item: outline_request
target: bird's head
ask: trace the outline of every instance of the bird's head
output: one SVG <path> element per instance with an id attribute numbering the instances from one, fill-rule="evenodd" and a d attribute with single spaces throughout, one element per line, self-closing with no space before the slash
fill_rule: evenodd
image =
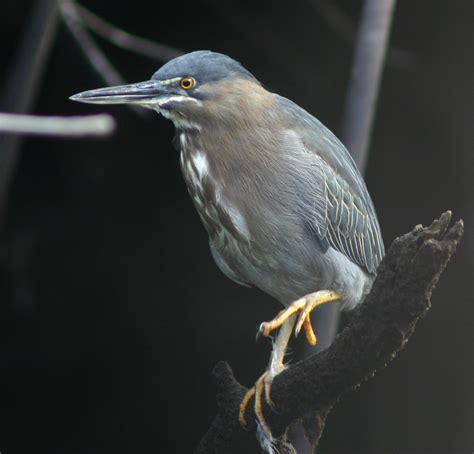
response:
<path id="1" fill-rule="evenodd" d="M 150 80 L 133 84 L 89 90 L 75 95 L 69 99 L 80 102 L 98 104 L 133 104 L 155 110 L 171 120 L 179 128 L 200 128 L 208 122 L 212 124 L 234 122 L 243 119 L 256 109 L 262 109 L 269 94 L 260 84 L 254 76 L 239 63 L 226 55 L 209 51 L 194 51 L 171 60 L 154 73 Z"/>

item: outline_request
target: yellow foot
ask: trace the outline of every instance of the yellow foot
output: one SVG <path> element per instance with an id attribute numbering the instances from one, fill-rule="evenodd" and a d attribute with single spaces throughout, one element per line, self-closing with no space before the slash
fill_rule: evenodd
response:
<path id="1" fill-rule="evenodd" d="M 270 395 L 271 385 L 273 380 L 267 370 L 257 381 L 254 386 L 247 391 L 240 405 L 239 416 L 239 422 L 244 428 L 247 424 L 245 414 L 247 407 L 251 399 L 255 396 L 254 411 L 261 428 L 265 434 L 270 439 L 274 438 L 263 414 L 262 397 L 265 393 L 265 399 L 268 405 L 272 406 Z"/>
<path id="2" fill-rule="evenodd" d="M 295 335 L 299 334 L 302 327 L 305 331 L 307 340 L 310 345 L 316 345 L 317 339 L 312 328 L 310 320 L 310 314 L 316 307 L 325 303 L 341 299 L 341 296 L 332 290 L 322 290 L 307 295 L 295 301 L 289 306 L 283 310 L 272 320 L 268 322 L 263 322 L 260 326 L 259 332 L 264 336 L 268 336 L 275 330 L 282 326 L 283 323 L 290 317 L 296 313 L 300 313 L 299 314 L 295 329 Z"/>
<path id="3" fill-rule="evenodd" d="M 246 426 L 246 422 L 245 413 L 251 399 L 255 398 L 254 411 L 259 423 L 260 428 L 266 438 L 271 441 L 273 438 L 272 434 L 263 414 L 262 398 L 265 394 L 265 400 L 268 405 L 273 406 L 270 395 L 271 388 L 274 377 L 285 369 L 283 362 L 288 342 L 295 323 L 296 314 L 299 314 L 295 330 L 297 336 L 302 327 L 305 331 L 307 340 L 311 345 L 316 345 L 317 340 L 311 325 L 310 318 L 310 314 L 313 309 L 322 304 L 340 299 L 340 295 L 330 290 L 322 290 L 305 296 L 292 303 L 291 305 L 279 313 L 276 318 L 271 321 L 262 323 L 260 326 L 259 332 L 265 336 L 269 336 L 276 329 L 281 328 L 273 345 L 272 355 L 268 369 L 257 381 L 253 387 L 247 391 L 240 405 L 239 414 L 239 421 L 242 426 Z"/>

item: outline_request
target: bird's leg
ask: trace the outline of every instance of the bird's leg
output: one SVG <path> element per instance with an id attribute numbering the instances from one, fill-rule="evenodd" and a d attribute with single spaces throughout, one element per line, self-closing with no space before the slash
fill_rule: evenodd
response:
<path id="1" fill-rule="evenodd" d="M 268 367 L 264 374 L 260 377 L 252 388 L 248 390 L 244 397 L 240 406 L 239 416 L 239 420 L 242 426 L 246 426 L 245 412 L 249 402 L 255 396 L 254 410 L 261 428 L 265 435 L 272 440 L 272 434 L 263 414 L 262 405 L 262 398 L 265 394 L 265 399 L 268 405 L 273 406 L 270 395 L 271 387 L 274 377 L 283 371 L 286 368 L 283 362 L 289 340 L 296 321 L 296 314 L 289 316 L 283 323 L 274 343 L 271 356 Z"/>
<path id="2" fill-rule="evenodd" d="M 294 314 L 299 312 L 299 316 L 295 329 L 295 334 L 298 335 L 302 327 L 304 328 L 307 340 L 310 345 L 316 345 L 317 339 L 312 328 L 310 320 L 310 314 L 316 307 L 325 303 L 341 299 L 341 296 L 332 290 L 322 290 L 307 295 L 295 301 L 282 311 L 272 320 L 268 322 L 263 322 L 260 326 L 259 332 L 264 336 L 269 336 L 271 332 L 283 325 L 286 320 Z"/>
<path id="3" fill-rule="evenodd" d="M 274 343 L 268 368 L 251 389 L 247 391 L 240 405 L 239 420 L 242 426 L 246 425 L 245 413 L 250 400 L 254 397 L 255 399 L 254 410 L 261 428 L 265 436 L 269 440 L 273 439 L 272 434 L 263 414 L 262 407 L 262 395 L 270 406 L 273 406 L 270 394 L 272 383 L 275 377 L 286 368 L 283 362 L 289 340 L 294 327 L 296 336 L 300 331 L 302 327 L 305 330 L 308 343 L 312 345 L 316 345 L 317 339 L 311 326 L 310 315 L 315 308 L 325 303 L 341 299 L 341 296 L 332 290 L 322 290 L 307 295 L 297 300 L 284 309 L 273 320 L 261 323 L 259 331 L 262 335 L 267 336 L 276 329 L 280 328 L 279 332 Z"/>
<path id="4" fill-rule="evenodd" d="M 274 342 L 268 368 L 266 372 L 265 387 L 265 396 L 268 404 L 273 405 L 270 395 L 271 385 L 275 376 L 282 372 L 285 368 L 284 359 L 286 351 L 296 319 L 296 314 L 288 318 L 283 324 Z"/>

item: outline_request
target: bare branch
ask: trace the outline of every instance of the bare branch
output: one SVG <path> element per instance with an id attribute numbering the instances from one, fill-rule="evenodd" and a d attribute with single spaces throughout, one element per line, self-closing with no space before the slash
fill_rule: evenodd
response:
<path id="1" fill-rule="evenodd" d="M 17 113 L 24 113 L 29 111 L 34 102 L 56 34 L 58 22 L 58 14 L 56 0 L 38 0 L 35 4 L 28 20 L 4 88 L 1 99 L 0 109 Z M 0 226 L 4 224 L 10 189 L 16 170 L 16 166 L 20 156 L 21 137 L 3 134 L 0 138 Z"/>
<path id="2" fill-rule="evenodd" d="M 124 79 L 116 69 L 105 56 L 88 32 L 84 28 L 81 20 L 76 10 L 76 6 L 74 2 L 70 0 L 59 0 L 61 14 L 64 22 L 85 56 L 97 73 L 104 81 L 108 85 L 122 85 L 126 83 Z"/>
<path id="3" fill-rule="evenodd" d="M 321 15 L 329 26 L 346 43 L 352 45 L 356 37 L 357 32 L 356 25 L 348 14 L 334 2 L 330 0 L 310 0 L 310 4 L 317 13 Z M 394 47 L 388 47 L 387 52 L 387 65 L 401 69 L 410 69 L 414 67 L 415 61 L 414 55 L 405 50 Z"/>
<path id="4" fill-rule="evenodd" d="M 164 45 L 151 40 L 140 37 L 127 32 L 110 23 L 99 17 L 82 5 L 75 3 L 76 10 L 85 25 L 91 30 L 104 39 L 123 49 L 142 55 L 151 59 L 155 59 L 164 62 L 168 61 L 183 54 L 184 53 L 170 46 Z"/>
<path id="5" fill-rule="evenodd" d="M 42 116 L 0 113 L 0 133 L 6 133 L 11 134 L 71 138 L 104 137 L 108 136 L 113 133 L 115 126 L 115 121 L 109 114 L 103 114 L 84 116 L 65 117 L 55 116 Z"/>
<path id="6" fill-rule="evenodd" d="M 67 28 L 73 37 L 89 63 L 96 72 L 103 80 L 105 84 L 110 86 L 127 84 L 125 80 L 107 58 L 100 48 L 89 33 L 83 26 L 82 21 L 77 11 L 75 2 L 68 0 L 58 0 L 60 8 L 61 16 Z M 142 117 L 147 116 L 146 111 L 130 104 L 129 108 Z"/>
<path id="7" fill-rule="evenodd" d="M 333 406 L 343 395 L 374 375 L 379 370 L 386 366 L 405 345 L 414 331 L 416 323 L 426 314 L 431 304 L 430 299 L 432 291 L 463 235 L 463 222 L 458 220 L 449 230 L 451 212 L 446 212 L 429 227 L 416 226 L 413 231 L 397 239 L 393 242 L 379 268 L 378 274 L 371 291 L 362 305 L 355 311 L 349 324 L 328 349 L 294 364 L 274 379 L 271 396 L 275 406 L 275 412 L 266 407 L 266 418 L 275 435 L 284 434 L 292 423 L 309 415 L 316 415 L 317 427 L 310 433 L 313 452 L 316 452 L 327 414 Z M 220 362 L 214 371 L 218 389 L 218 414 L 197 448 L 195 454 L 220 453 L 231 453 L 236 440 L 247 439 L 238 422 L 239 404 L 245 390 L 234 378 L 232 372 L 226 363 Z M 252 408 L 248 406 L 247 421 L 252 421 Z"/>
<path id="8" fill-rule="evenodd" d="M 366 165 L 376 104 L 385 57 L 390 27 L 396 0 L 366 0 L 363 8 L 361 22 L 358 33 L 351 78 L 342 124 L 342 140 L 349 150 L 362 173 Z"/>

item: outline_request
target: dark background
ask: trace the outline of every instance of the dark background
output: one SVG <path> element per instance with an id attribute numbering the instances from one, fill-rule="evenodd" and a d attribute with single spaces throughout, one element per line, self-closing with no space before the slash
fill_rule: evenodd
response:
<path id="1" fill-rule="evenodd" d="M 173 125 L 154 114 L 144 119 L 124 108 L 100 108 L 71 103 L 66 99 L 73 93 L 105 85 L 89 67 L 67 32 L 61 27 L 33 112 L 45 114 L 74 114 L 110 111 L 117 119 L 119 130 L 110 140 L 75 141 L 26 139 L 10 199 L 7 221 L 0 236 L 0 450 L 2 454 L 47 454 L 190 452 L 208 426 L 215 412 L 214 390 L 210 372 L 217 360 L 228 359 L 240 381 L 250 386 L 266 366 L 270 343 L 254 341 L 258 323 L 271 318 L 280 307 L 265 294 L 234 285 L 217 270 L 208 251 L 207 237 L 190 202 L 178 168 L 178 155 L 171 146 Z M 392 61 L 385 70 L 367 173 L 368 186 L 375 202 L 386 244 L 418 223 L 427 224 L 447 208 L 466 221 L 466 237 L 433 294 L 433 306 L 402 353 L 389 367 L 341 401 L 329 418 L 321 447 L 321 453 L 406 454 L 471 454 L 473 449 L 473 322 L 474 210 L 473 95 L 473 3 L 469 0 L 399 1 L 393 24 L 392 45 L 406 52 L 405 59 Z M 353 49 L 306 0 L 284 1 L 107 2 L 90 0 L 83 3 L 103 17 L 125 29 L 186 51 L 208 48 L 230 54 L 245 65 L 272 90 L 293 99 L 338 133 Z M 0 83 L 4 81 L 32 1 L 2 2 Z M 146 80 L 161 64 L 103 45 L 128 81 Z M 361 1 L 333 2 L 357 21 Z"/>

